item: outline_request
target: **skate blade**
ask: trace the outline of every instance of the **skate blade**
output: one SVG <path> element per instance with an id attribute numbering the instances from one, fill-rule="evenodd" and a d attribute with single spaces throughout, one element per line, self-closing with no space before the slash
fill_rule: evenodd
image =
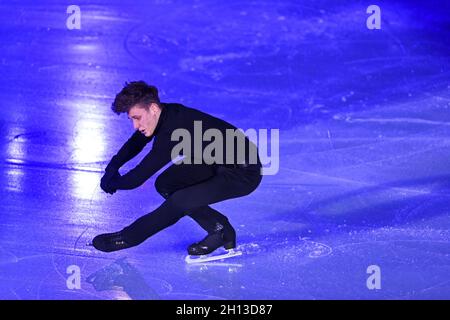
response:
<path id="1" fill-rule="evenodd" d="M 201 263 L 220 260 L 242 255 L 242 251 L 230 249 L 226 252 L 228 253 L 217 255 L 207 255 L 193 256 L 189 255 L 185 257 L 185 262 L 189 264 L 197 263 Z"/>

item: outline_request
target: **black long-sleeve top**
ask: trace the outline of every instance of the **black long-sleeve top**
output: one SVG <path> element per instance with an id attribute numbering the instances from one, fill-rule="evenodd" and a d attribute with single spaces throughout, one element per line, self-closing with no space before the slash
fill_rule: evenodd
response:
<path id="1" fill-rule="evenodd" d="M 133 189 L 138 187 L 178 155 L 185 155 L 185 163 L 216 165 L 230 165 L 242 163 L 260 163 L 256 146 L 236 127 L 225 121 L 195 109 L 173 103 L 161 103 L 162 110 L 156 127 L 151 137 L 147 137 L 137 130 L 111 159 L 105 171 L 117 170 L 127 162 L 139 154 L 150 141 L 154 140 L 152 148 L 138 165 L 123 176 L 117 176 L 111 183 L 114 189 Z M 202 136 L 209 129 L 214 129 L 209 131 L 209 141 L 203 141 Z M 190 136 L 190 147 L 182 148 L 180 144 L 184 140 L 184 146 L 189 146 L 189 138 L 185 136 L 188 132 Z M 236 136 L 227 139 L 227 133 L 235 132 Z M 211 153 L 215 143 L 218 147 Z M 219 131 L 223 138 L 217 138 Z M 237 146 L 245 147 L 239 151 Z M 182 133 L 176 129 L 185 129 Z M 177 152 L 172 152 L 176 146 Z M 210 153 L 214 157 L 207 157 Z"/>

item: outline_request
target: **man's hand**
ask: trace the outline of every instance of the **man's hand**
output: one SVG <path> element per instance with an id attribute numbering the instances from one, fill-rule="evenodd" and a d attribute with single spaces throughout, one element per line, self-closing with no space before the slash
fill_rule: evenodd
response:
<path id="1" fill-rule="evenodd" d="M 120 176 L 119 172 L 117 171 L 107 171 L 101 179 L 100 185 L 102 190 L 106 193 L 107 193 L 112 195 L 118 190 L 113 187 L 111 182 L 115 179 L 119 178 Z"/>

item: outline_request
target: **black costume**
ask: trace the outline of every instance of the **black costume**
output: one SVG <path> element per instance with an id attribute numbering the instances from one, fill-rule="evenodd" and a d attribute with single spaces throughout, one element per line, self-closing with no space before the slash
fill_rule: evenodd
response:
<path id="1" fill-rule="evenodd" d="M 227 130 L 236 132 L 236 127 L 222 120 L 197 110 L 178 104 L 162 104 L 160 117 L 152 137 L 146 137 L 137 130 L 109 163 L 102 181 L 102 189 L 112 194 L 119 189 L 132 189 L 141 185 L 156 172 L 171 161 L 172 150 L 180 141 L 172 141 L 172 133 L 177 129 L 186 129 L 192 138 L 190 152 L 184 151 L 184 156 L 191 161 L 172 165 L 157 178 L 155 184 L 156 189 L 166 200 L 154 211 L 141 217 L 119 232 L 97 236 L 92 243 L 96 248 L 103 251 L 113 251 L 138 245 L 149 237 L 175 223 L 186 214 L 190 216 L 204 229 L 208 232 L 208 236 L 201 242 L 193 245 L 188 250 L 190 254 L 203 254 L 211 252 L 220 246 L 230 249 L 236 246 L 235 231 L 225 216 L 208 205 L 228 199 L 244 196 L 255 190 L 261 181 L 261 165 L 256 146 L 241 133 L 233 139 L 234 149 L 227 148 L 231 140 L 226 140 Z M 194 138 L 209 129 L 218 129 L 223 136 L 223 158 L 211 164 L 211 159 L 205 159 L 195 144 Z M 120 167 L 139 153 L 153 139 L 152 149 L 136 167 L 121 177 L 118 171 Z M 239 153 L 237 147 L 239 139 L 245 142 L 245 153 Z M 211 141 L 202 141 L 201 148 L 202 152 Z M 198 131 L 199 122 L 194 126 L 196 121 L 201 121 L 202 132 Z M 202 155 L 201 160 L 197 155 Z"/>

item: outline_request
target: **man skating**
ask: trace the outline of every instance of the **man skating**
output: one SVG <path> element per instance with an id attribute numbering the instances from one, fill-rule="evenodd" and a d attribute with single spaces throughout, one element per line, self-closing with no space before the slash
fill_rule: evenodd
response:
<path id="1" fill-rule="evenodd" d="M 204 239 L 189 246 L 188 251 L 189 255 L 204 255 L 212 252 L 218 248 L 232 249 L 236 247 L 236 232 L 226 217 L 208 205 L 228 199 L 244 196 L 249 194 L 257 188 L 261 181 L 261 165 L 255 145 L 232 125 L 222 120 L 197 110 L 178 104 L 160 102 L 157 89 L 141 81 L 128 83 L 115 98 L 111 109 L 117 114 L 126 113 L 131 120 L 136 131 L 110 161 L 101 180 L 101 189 L 112 195 L 118 190 L 136 189 L 160 169 L 180 155 L 185 158 L 169 167 L 157 177 L 155 184 L 156 190 L 166 199 L 156 210 L 141 217 L 131 224 L 118 232 L 99 235 L 93 239 L 93 246 L 100 251 L 110 252 L 136 246 L 158 232 L 172 225 L 187 214 L 196 221 L 208 234 Z M 152 149 L 135 168 L 121 176 L 119 172 L 120 167 L 139 153 L 153 139 Z M 197 139 L 191 138 L 200 135 L 205 139 L 199 144 Z M 181 145 L 180 138 L 185 139 Z"/>

